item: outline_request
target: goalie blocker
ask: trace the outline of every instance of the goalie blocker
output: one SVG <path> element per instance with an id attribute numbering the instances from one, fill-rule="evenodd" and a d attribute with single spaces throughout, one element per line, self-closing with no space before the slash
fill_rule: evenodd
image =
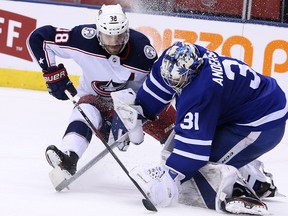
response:
<path id="1" fill-rule="evenodd" d="M 115 141 L 126 132 L 128 131 L 129 138 L 118 145 L 118 149 L 122 151 L 126 151 L 129 145 L 129 141 L 135 144 L 139 144 L 143 141 L 144 137 L 144 132 L 148 134 L 157 140 L 162 144 L 165 142 L 173 130 L 175 125 L 176 116 L 176 112 L 173 106 L 168 106 L 163 110 L 154 121 L 146 121 L 142 130 L 142 122 L 139 118 L 137 122 L 138 113 L 134 113 L 135 119 L 131 120 L 131 116 L 126 117 L 126 120 L 120 117 L 121 121 L 125 121 L 125 122 L 124 126 L 121 122 L 117 123 L 117 119 L 119 120 L 115 114 L 114 110 L 116 110 L 116 114 L 120 115 L 117 112 L 118 109 L 124 109 L 128 107 L 127 104 L 133 104 L 135 99 L 135 92 L 131 89 L 127 89 L 120 91 L 111 93 L 111 96 L 114 102 L 105 100 L 98 96 L 91 95 L 87 95 L 80 98 L 78 102 L 82 107 L 87 114 L 93 121 L 93 113 L 96 107 L 99 111 L 103 119 L 102 127 L 99 129 L 101 133 L 109 144 Z M 132 125 L 126 129 L 127 125 L 125 125 L 128 121 L 132 121 Z M 136 111 L 131 108 L 132 112 Z M 122 104 L 121 108 L 118 107 Z M 136 123 L 138 124 L 136 128 Z M 132 127 L 134 128 L 132 132 Z M 133 108 L 137 108 L 136 106 Z"/>
<path id="2" fill-rule="evenodd" d="M 176 116 L 176 112 L 173 106 L 168 105 L 166 109 L 161 112 L 154 121 L 148 121 L 143 124 L 143 120 L 146 119 L 140 106 L 134 105 L 134 103 L 136 96 L 135 92 L 131 89 L 126 89 L 111 93 L 111 98 L 112 96 L 115 111 L 119 117 L 125 127 L 128 131 L 129 141 L 135 144 L 139 144 L 142 143 L 144 139 L 144 135 L 143 131 L 145 132 L 157 140 L 162 144 L 166 141 L 173 130 L 175 125 Z"/>

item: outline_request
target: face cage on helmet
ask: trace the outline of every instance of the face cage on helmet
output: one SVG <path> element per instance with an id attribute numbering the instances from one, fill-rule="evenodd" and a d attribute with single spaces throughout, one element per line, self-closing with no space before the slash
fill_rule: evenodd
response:
<path id="1" fill-rule="evenodd" d="M 191 70 L 186 70 L 188 71 L 181 75 L 180 76 L 180 77 L 176 79 L 172 77 L 171 73 L 167 70 L 165 69 L 161 69 L 161 76 L 162 76 L 165 83 L 173 89 L 179 94 L 181 93 L 182 89 L 188 85 L 191 81 L 192 80 L 191 75 L 194 72 Z"/>

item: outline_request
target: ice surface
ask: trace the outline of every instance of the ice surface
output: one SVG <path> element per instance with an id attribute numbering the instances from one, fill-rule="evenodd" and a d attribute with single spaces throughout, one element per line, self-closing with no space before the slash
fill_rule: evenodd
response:
<path id="1" fill-rule="evenodd" d="M 65 130 L 72 106 L 70 101 L 59 101 L 55 99 L 46 92 L 20 89 L 0 88 L 0 133 L 1 137 L 0 160 L 0 216 L 68 216 L 113 215 L 122 216 L 133 215 L 137 216 L 153 214 L 147 211 L 141 203 L 143 197 L 112 157 L 108 155 L 80 178 L 71 184 L 70 190 L 64 190 L 60 193 L 55 191 L 48 177 L 51 169 L 45 159 L 44 153 L 47 146 L 52 144 L 58 145 Z M 273 151 L 262 157 L 267 171 L 271 171 L 274 176 L 274 180 L 281 193 L 288 194 L 287 178 L 288 166 L 288 144 L 286 140 L 286 133 L 282 143 L 276 147 Z M 126 153 L 115 150 L 115 152 L 128 170 L 140 163 L 151 162 L 158 162 L 160 158 L 161 145 L 146 134 L 145 143 L 139 146 L 131 145 Z M 155 215 L 164 216 L 223 215 L 211 210 L 204 209 L 180 205 L 167 208 L 160 208 Z M 267 199 L 266 202 L 272 215 L 279 216 L 288 216 L 288 198 L 277 198 Z M 79 167 L 87 162 L 96 154 L 105 147 L 98 139 L 94 137 L 88 149 L 79 163 Z"/>

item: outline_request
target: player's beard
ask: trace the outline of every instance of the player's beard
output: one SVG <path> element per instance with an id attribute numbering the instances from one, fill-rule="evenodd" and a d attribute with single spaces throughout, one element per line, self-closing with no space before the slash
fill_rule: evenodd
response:
<path id="1" fill-rule="evenodd" d="M 122 45 L 111 45 L 113 46 L 107 45 L 103 45 L 105 49 L 108 53 L 112 55 L 116 55 L 120 53 L 123 49 L 124 48 L 124 44 Z"/>

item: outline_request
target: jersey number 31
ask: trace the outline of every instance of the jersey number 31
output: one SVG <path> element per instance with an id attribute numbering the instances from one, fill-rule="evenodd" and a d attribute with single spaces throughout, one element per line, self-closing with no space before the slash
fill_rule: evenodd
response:
<path id="1" fill-rule="evenodd" d="M 183 129 L 190 129 L 194 128 L 195 130 L 199 130 L 199 114 L 200 113 L 196 112 L 194 114 L 190 112 L 188 112 L 185 116 L 183 121 L 184 122 L 180 124 L 180 127 Z"/>

